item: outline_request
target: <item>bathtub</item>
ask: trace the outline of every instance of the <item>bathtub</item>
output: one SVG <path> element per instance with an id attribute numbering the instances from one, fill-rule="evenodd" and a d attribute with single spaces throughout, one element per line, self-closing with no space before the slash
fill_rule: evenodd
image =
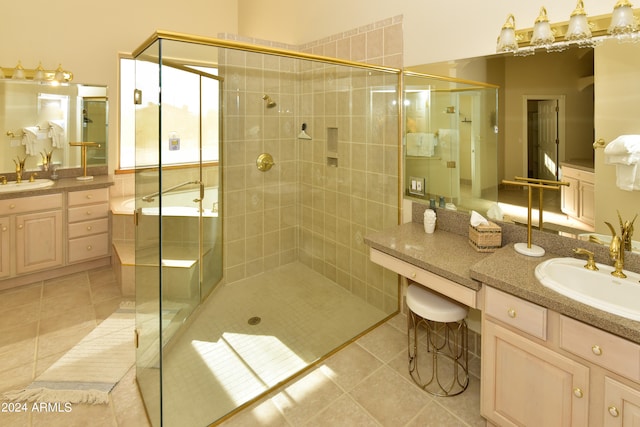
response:
<path id="1" fill-rule="evenodd" d="M 194 200 L 200 197 L 198 188 L 185 191 L 176 191 L 162 195 L 162 216 L 195 217 L 199 216 L 198 205 Z M 141 199 L 137 199 L 132 196 L 124 196 L 126 197 L 112 198 L 110 204 L 111 210 L 114 215 L 133 215 L 136 205 L 142 208 L 142 215 L 158 215 L 160 211 L 158 204 L 159 197 L 150 202 L 146 202 Z M 218 199 L 218 187 L 206 187 L 202 206 L 203 206 L 202 216 L 206 217 L 217 217 L 219 208 Z"/>

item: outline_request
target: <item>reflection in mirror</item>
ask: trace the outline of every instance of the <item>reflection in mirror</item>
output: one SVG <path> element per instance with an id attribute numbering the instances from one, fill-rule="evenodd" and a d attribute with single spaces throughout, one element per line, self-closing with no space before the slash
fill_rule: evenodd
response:
<path id="1" fill-rule="evenodd" d="M 459 77 L 486 82 L 499 86 L 498 93 L 497 123 L 499 124 L 496 172 L 500 182 L 520 177 L 554 180 L 563 180 L 563 166 L 573 166 L 586 173 L 593 172 L 594 162 L 592 144 L 594 140 L 594 109 L 593 105 L 594 89 L 594 49 L 575 48 L 559 53 L 539 53 L 532 56 L 494 55 L 420 66 L 419 71 L 447 75 L 453 74 Z M 544 218 L 544 227 L 557 232 L 575 228 L 577 233 L 593 229 L 586 216 L 580 220 L 568 218 L 562 206 L 562 193 L 569 194 L 578 190 L 575 185 L 568 191 L 545 191 L 543 196 Z M 527 190 L 517 186 L 500 185 L 497 197 L 506 219 L 526 223 L 528 198 Z M 533 207 L 537 211 L 538 197 L 535 193 Z M 478 212 L 485 214 L 486 210 L 474 203 Z M 463 196 L 460 205 L 470 205 Z M 538 216 L 536 212 L 533 216 L 536 224 Z"/>
<path id="2" fill-rule="evenodd" d="M 487 84 L 444 78 L 416 73 L 405 73 L 404 96 L 405 120 L 405 196 L 438 206 L 466 210 L 486 210 L 497 201 L 497 137 L 496 133 L 497 87 Z"/>
<path id="3" fill-rule="evenodd" d="M 101 147 L 88 154 L 88 164 L 94 166 L 107 164 L 107 88 L 103 86 L 90 86 L 79 84 L 53 84 L 25 81 L 0 80 L 0 124 L 5 142 L 1 150 L 0 163 L 0 173 L 12 173 L 15 169 L 14 159 L 25 159 L 25 171 L 40 171 L 50 166 L 54 169 L 80 168 L 81 164 L 80 150 L 69 146 L 69 142 L 89 141 L 100 143 Z M 52 161 L 45 166 L 48 155 Z"/>

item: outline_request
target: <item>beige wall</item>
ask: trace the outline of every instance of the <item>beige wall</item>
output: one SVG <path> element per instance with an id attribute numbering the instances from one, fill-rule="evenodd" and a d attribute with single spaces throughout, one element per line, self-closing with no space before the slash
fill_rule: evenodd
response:
<path id="1" fill-rule="evenodd" d="M 75 82 L 105 85 L 109 87 L 108 95 L 112 106 L 109 110 L 109 164 L 111 171 L 117 165 L 118 119 L 116 107 L 119 101 L 117 88 L 118 52 L 131 52 L 141 44 L 158 29 L 212 36 L 222 32 L 238 32 L 237 0 L 190 0 L 179 2 L 171 0 L 113 0 L 101 2 L 90 2 L 83 0 L 67 0 L 62 3 L 40 0 L 32 0 L 27 2 L 9 1 L 3 3 L 2 10 L 0 67 L 14 67 L 19 59 L 26 68 L 35 68 L 40 60 L 46 69 L 55 69 L 61 62 L 64 68 L 73 72 Z"/>
<path id="2" fill-rule="evenodd" d="M 632 44 L 619 44 L 612 40 L 596 49 L 595 92 L 597 102 L 595 108 L 595 137 L 604 139 L 607 144 L 621 134 L 640 134 L 640 105 L 636 96 L 640 91 L 640 46 Z M 623 220 L 632 220 L 634 215 L 640 212 L 640 191 L 625 191 L 616 187 L 615 166 L 604 164 L 604 150 L 598 149 L 595 153 L 596 184 L 595 189 L 596 215 L 596 231 L 605 234 L 610 233 L 604 222 L 610 222 L 617 230 L 619 221 L 615 210 L 619 210 Z M 639 240 L 637 234 L 633 240 Z"/>
<path id="3" fill-rule="evenodd" d="M 438 1 L 340 0 L 308 1 L 291 0 L 239 0 L 239 30 L 241 34 L 264 39 L 276 40 L 292 44 L 302 44 L 398 15 L 403 15 L 405 45 L 404 64 L 408 66 L 490 54 L 495 51 L 496 37 L 509 12 L 514 14 L 518 28 L 532 27 L 541 6 L 545 5 L 544 1 L 532 2 L 509 2 L 502 0 L 460 0 L 454 3 Z M 546 3 L 550 22 L 567 21 L 576 4 L 576 0 L 555 0 L 552 5 Z M 591 1 L 584 2 L 588 14 L 594 16 L 612 12 L 615 1 Z"/>

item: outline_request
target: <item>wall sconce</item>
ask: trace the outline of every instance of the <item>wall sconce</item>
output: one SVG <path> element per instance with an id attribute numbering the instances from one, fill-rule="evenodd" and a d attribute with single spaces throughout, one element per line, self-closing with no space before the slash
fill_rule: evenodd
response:
<path id="1" fill-rule="evenodd" d="M 568 22 L 550 24 L 547 15 L 546 7 L 542 7 L 532 29 L 515 30 L 515 17 L 510 13 L 501 30 L 496 49 L 497 53 L 511 52 L 519 56 L 535 54 L 535 49 L 543 48 L 550 52 L 565 50 L 571 46 L 588 47 L 594 47 L 604 38 L 614 37 L 621 42 L 640 42 L 638 21 L 640 20 L 640 9 L 634 10 L 629 0 L 618 0 L 611 14 L 598 16 L 588 20 L 584 7 L 583 1 L 579 0 Z"/>
<path id="2" fill-rule="evenodd" d="M 63 69 L 60 64 L 56 70 L 47 70 L 43 68 L 41 62 L 36 69 L 27 69 L 22 66 L 21 61 L 19 61 L 15 68 L 4 68 L 0 67 L 0 78 L 9 78 L 17 80 L 31 80 L 41 82 L 64 83 L 70 82 L 73 78 L 73 73 Z"/>

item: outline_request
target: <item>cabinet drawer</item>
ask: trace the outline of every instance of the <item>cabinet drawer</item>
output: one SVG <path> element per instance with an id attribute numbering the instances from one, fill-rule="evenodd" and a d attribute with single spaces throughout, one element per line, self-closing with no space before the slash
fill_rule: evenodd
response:
<path id="1" fill-rule="evenodd" d="M 413 281 L 433 290 L 470 307 L 477 307 L 476 301 L 477 291 L 449 280 L 392 256 L 371 248 L 370 251 L 370 260 Z"/>
<path id="2" fill-rule="evenodd" d="M 622 338 L 580 322 L 565 316 L 561 316 L 560 348 L 561 348 L 604 368 L 624 376 L 634 381 L 640 381 L 640 346 Z"/>
<path id="3" fill-rule="evenodd" d="M 95 189 L 80 191 L 68 192 L 68 206 L 75 206 L 87 204 L 104 202 L 108 202 L 109 198 L 109 192 L 108 188 L 98 188 L 100 189 Z"/>
<path id="4" fill-rule="evenodd" d="M 70 239 L 80 237 L 96 234 L 104 233 L 108 232 L 108 218 L 104 218 L 102 219 L 92 220 L 69 224 L 68 232 L 68 236 Z"/>
<path id="5" fill-rule="evenodd" d="M 104 218 L 108 216 L 109 207 L 109 203 L 102 203 L 98 204 L 95 204 L 70 208 L 68 210 L 68 222 L 71 223 L 88 220 L 100 218 Z"/>
<path id="6" fill-rule="evenodd" d="M 521 299 L 490 287 L 485 287 L 485 313 L 517 329 L 542 340 L 546 340 L 547 334 L 547 309 Z"/>
<path id="7" fill-rule="evenodd" d="M 106 256 L 109 254 L 109 242 L 108 233 L 101 234 L 73 239 L 69 240 L 68 253 L 68 259 L 69 263 L 77 262 L 99 257 Z"/>
<path id="8" fill-rule="evenodd" d="M 31 212 L 54 209 L 62 207 L 62 196 L 61 192 L 56 194 L 44 195 L 40 196 L 9 199 L 0 200 L 0 215 L 7 215 L 26 212 Z"/>

